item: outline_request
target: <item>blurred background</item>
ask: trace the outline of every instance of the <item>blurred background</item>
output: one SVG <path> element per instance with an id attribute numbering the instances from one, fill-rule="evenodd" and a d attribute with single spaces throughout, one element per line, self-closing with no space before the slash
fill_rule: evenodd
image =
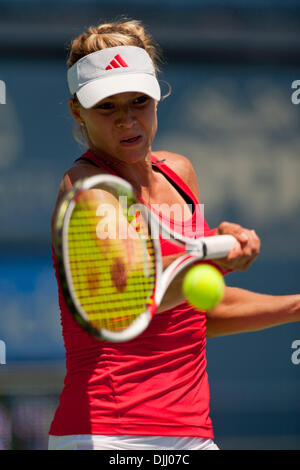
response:
<path id="1" fill-rule="evenodd" d="M 64 377 L 64 355 L 55 280 L 50 251 L 50 220 L 60 180 L 64 172 L 84 150 L 73 139 L 66 81 L 66 47 L 73 38 L 89 25 L 112 20 L 121 15 L 142 20 L 163 49 L 164 63 L 161 77 L 163 94 L 172 86 L 172 96 L 159 104 L 159 128 L 153 150 L 164 149 L 184 154 L 195 164 L 207 221 L 213 228 L 225 219 L 255 228 L 262 240 L 262 254 L 247 273 L 235 273 L 227 277 L 227 284 L 276 295 L 299 293 L 300 252 L 298 248 L 300 224 L 300 194 L 298 181 L 300 173 L 300 106 L 292 103 L 292 82 L 300 79 L 300 5 L 298 0 L 184 0 L 93 0 L 0 0 L 0 78 L 2 82 L 0 102 L 0 205 L 1 209 L 0 256 L 0 449 L 46 449 L 48 428 L 57 404 Z M 292 343 L 300 338 L 300 325 L 295 323 L 255 333 L 209 339 L 207 349 L 208 371 L 211 387 L 211 415 L 215 429 L 215 440 L 221 449 L 300 449 L 300 364 L 292 360 Z M 5 83 L 6 101 L 2 103 Z"/>

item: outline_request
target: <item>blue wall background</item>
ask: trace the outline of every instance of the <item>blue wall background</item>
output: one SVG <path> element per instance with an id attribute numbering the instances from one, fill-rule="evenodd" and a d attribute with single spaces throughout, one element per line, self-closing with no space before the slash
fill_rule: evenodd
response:
<path id="1" fill-rule="evenodd" d="M 173 94 L 159 104 L 159 128 L 154 147 L 184 154 L 193 162 L 198 175 L 201 197 L 208 223 L 214 227 L 225 219 L 256 229 L 262 240 L 262 254 L 247 273 L 235 273 L 227 277 L 227 284 L 274 295 L 297 294 L 299 290 L 300 253 L 298 247 L 300 223 L 300 194 L 298 180 L 300 172 L 300 107 L 291 102 L 292 82 L 300 78 L 300 65 L 294 59 L 288 60 L 286 54 L 272 50 L 272 61 L 258 55 L 254 57 L 248 52 L 236 59 L 233 40 L 231 61 L 225 62 L 216 47 L 212 56 L 195 51 L 195 58 L 178 55 L 167 45 L 170 58 L 163 67 L 162 86 L 166 93 L 170 83 Z M 38 448 L 42 445 L 38 439 L 21 438 L 11 421 L 14 400 L 24 400 L 24 394 L 5 381 L 13 380 L 8 372 L 19 364 L 24 369 L 38 363 L 42 369 L 54 363 L 63 368 L 64 354 L 60 328 L 55 277 L 52 267 L 50 244 L 50 219 L 59 183 L 63 173 L 83 151 L 72 138 L 72 122 L 68 109 L 68 92 L 65 79 L 66 70 L 62 54 L 49 58 L 41 52 L 32 58 L 19 54 L 15 48 L 10 54 L 0 51 L 0 79 L 6 83 L 6 105 L 0 105 L 0 294 L 1 304 L 0 337 L 6 344 L 6 364 L 0 366 L 0 393 L 5 410 L 0 417 L 0 441 L 5 422 L 17 435 L 8 445 L 17 448 Z M 209 339 L 207 349 L 208 369 L 211 385 L 211 413 L 215 426 L 216 440 L 222 448 L 300 448 L 300 366 L 292 363 L 292 342 L 300 338 L 300 325 L 295 323 L 255 333 Z M 291 7 L 296 21 L 300 14 L 296 2 L 273 2 L 271 7 Z M 249 8 L 250 2 L 228 2 L 228 7 Z M 2 2 L 11 16 L 13 3 Z M 57 400 L 55 395 L 50 403 L 46 400 L 44 407 L 54 406 Z M 271 6 L 265 1 L 265 14 Z M 231 18 L 236 18 L 230 9 Z"/>

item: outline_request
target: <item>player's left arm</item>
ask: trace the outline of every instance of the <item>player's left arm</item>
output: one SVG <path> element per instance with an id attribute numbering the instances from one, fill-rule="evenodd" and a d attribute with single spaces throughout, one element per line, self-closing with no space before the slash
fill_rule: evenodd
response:
<path id="1" fill-rule="evenodd" d="M 211 310 L 207 312 L 207 337 L 213 337 L 246 332 L 251 332 L 285 324 L 300 321 L 300 295 L 290 295 L 276 296 L 261 294 L 238 288 L 226 287 L 224 297 L 221 303 Z"/>

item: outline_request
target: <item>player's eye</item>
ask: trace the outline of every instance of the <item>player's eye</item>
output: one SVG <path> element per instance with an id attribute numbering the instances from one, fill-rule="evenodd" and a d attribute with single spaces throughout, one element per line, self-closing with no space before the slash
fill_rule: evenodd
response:
<path id="1" fill-rule="evenodd" d="M 95 106 L 95 109 L 107 110 L 111 110 L 114 109 L 114 104 L 112 102 L 108 101 L 101 103 Z"/>
<path id="2" fill-rule="evenodd" d="M 147 103 L 150 99 L 150 97 L 146 95 L 141 95 L 134 99 L 133 104 L 140 105 Z"/>

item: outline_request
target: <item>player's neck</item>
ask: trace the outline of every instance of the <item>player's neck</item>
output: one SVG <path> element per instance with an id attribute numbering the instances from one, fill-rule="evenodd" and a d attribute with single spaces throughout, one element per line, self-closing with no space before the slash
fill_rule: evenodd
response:
<path id="1" fill-rule="evenodd" d="M 128 163 L 128 162 L 120 160 L 102 152 L 97 152 L 94 150 L 92 150 L 96 157 L 117 174 L 117 175 L 131 183 L 134 187 L 138 194 L 142 194 L 143 188 L 148 188 L 150 191 L 151 184 L 153 181 L 152 156 L 151 148 L 144 158 L 137 161 Z"/>

